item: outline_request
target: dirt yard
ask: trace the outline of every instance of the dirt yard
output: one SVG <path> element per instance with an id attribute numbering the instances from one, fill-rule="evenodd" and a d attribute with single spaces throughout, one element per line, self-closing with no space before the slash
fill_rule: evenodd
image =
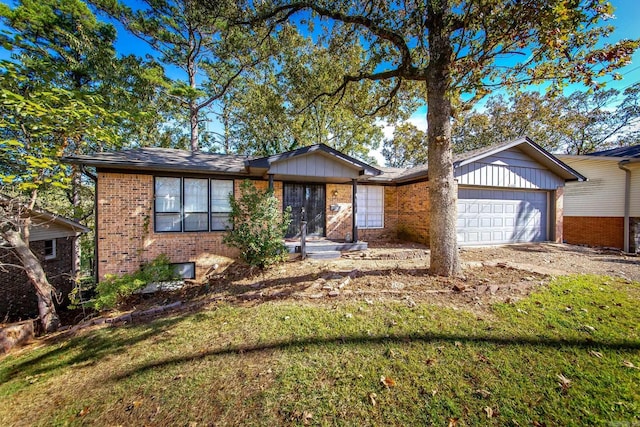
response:
<path id="1" fill-rule="evenodd" d="M 462 249 L 463 275 L 454 279 L 428 275 L 429 250 L 420 244 L 379 244 L 363 252 L 344 253 L 339 260 L 293 260 L 266 271 L 254 270 L 235 264 L 211 279 L 206 289 L 206 298 L 240 304 L 254 304 L 270 300 L 290 299 L 318 304 L 352 300 L 370 303 L 388 300 L 403 301 L 410 306 L 422 301 L 452 307 L 479 309 L 494 301 L 514 301 L 549 281 L 553 276 L 577 273 L 589 273 L 614 276 L 640 282 L 640 257 L 622 255 L 620 252 L 557 244 L 534 244 Z M 191 287 L 182 293 L 199 294 L 204 297 L 202 287 Z"/>

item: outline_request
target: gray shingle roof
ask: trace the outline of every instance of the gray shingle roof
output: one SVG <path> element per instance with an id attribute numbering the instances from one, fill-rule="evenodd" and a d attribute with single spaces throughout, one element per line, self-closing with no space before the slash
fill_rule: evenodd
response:
<path id="1" fill-rule="evenodd" d="M 104 152 L 91 155 L 84 155 L 68 156 L 62 160 L 72 163 L 77 163 L 89 166 L 105 168 L 175 171 L 212 172 L 227 174 L 247 174 L 245 162 L 250 158 L 246 156 L 203 153 L 176 149 L 149 147 L 111 152 Z"/>
<path id="2" fill-rule="evenodd" d="M 593 156 L 612 157 L 635 158 L 640 158 L 640 145 L 633 145 L 635 146 L 622 147 L 591 153 L 586 155 Z"/>

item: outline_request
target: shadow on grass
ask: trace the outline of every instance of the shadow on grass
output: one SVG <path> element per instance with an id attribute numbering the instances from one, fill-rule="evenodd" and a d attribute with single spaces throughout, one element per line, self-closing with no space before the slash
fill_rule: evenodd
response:
<path id="1" fill-rule="evenodd" d="M 61 368 L 81 364 L 85 366 L 93 364 L 108 356 L 127 352 L 130 346 L 156 336 L 183 319 L 179 316 L 155 321 L 150 323 L 133 325 L 124 327 L 103 329 L 98 333 L 92 333 L 69 340 L 66 344 L 59 345 L 51 344 L 49 349 L 35 357 L 27 357 L 0 374 L 0 383 L 19 377 L 32 376 L 46 374 Z M 123 335 L 117 337 L 113 335 L 118 333 Z M 65 357 L 69 353 L 74 356 Z M 142 329 L 138 331 L 132 331 L 136 329 Z"/>
<path id="2" fill-rule="evenodd" d="M 640 342 L 634 341 L 600 342 L 592 340 L 560 339 L 533 337 L 518 337 L 514 338 L 494 336 L 473 336 L 433 333 L 423 334 L 396 334 L 371 336 L 367 335 L 358 335 L 347 337 L 310 338 L 305 339 L 276 341 L 271 343 L 252 345 L 242 345 L 232 346 L 173 357 L 145 364 L 123 372 L 113 377 L 112 381 L 118 381 L 133 375 L 137 375 L 148 371 L 200 360 L 213 356 L 256 353 L 275 350 L 284 350 L 300 348 L 339 345 L 358 345 L 418 342 L 427 343 L 439 343 L 444 342 L 474 344 L 492 344 L 500 346 L 529 346 L 560 349 L 565 348 L 621 350 L 640 350 Z"/>

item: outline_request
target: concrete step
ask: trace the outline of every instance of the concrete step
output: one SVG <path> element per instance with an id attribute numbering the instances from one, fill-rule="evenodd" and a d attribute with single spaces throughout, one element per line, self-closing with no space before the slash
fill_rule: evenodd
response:
<path id="1" fill-rule="evenodd" d="M 322 251 L 318 252 L 307 252 L 307 258 L 314 259 L 336 259 L 341 257 L 341 252 L 339 251 Z"/>
<path id="2" fill-rule="evenodd" d="M 367 242 L 338 242 L 326 240 L 321 240 L 319 241 L 306 241 L 306 247 L 307 253 L 312 252 L 322 252 L 329 251 L 327 252 L 340 251 L 359 251 L 366 250 L 368 246 Z M 294 241 L 292 242 L 284 242 L 288 249 L 289 253 L 300 253 L 300 241 Z"/>

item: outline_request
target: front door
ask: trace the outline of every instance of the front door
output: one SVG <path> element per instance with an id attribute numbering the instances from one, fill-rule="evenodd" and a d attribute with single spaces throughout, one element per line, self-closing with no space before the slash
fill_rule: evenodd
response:
<path id="1" fill-rule="evenodd" d="M 321 237 L 325 236 L 325 184 L 295 184 L 285 183 L 283 188 L 284 190 L 284 207 L 291 206 L 291 216 L 292 220 L 287 231 L 286 237 L 291 238 L 300 237 L 300 223 L 302 219 L 301 211 L 304 206 L 306 212 L 307 222 L 307 235 Z"/>

